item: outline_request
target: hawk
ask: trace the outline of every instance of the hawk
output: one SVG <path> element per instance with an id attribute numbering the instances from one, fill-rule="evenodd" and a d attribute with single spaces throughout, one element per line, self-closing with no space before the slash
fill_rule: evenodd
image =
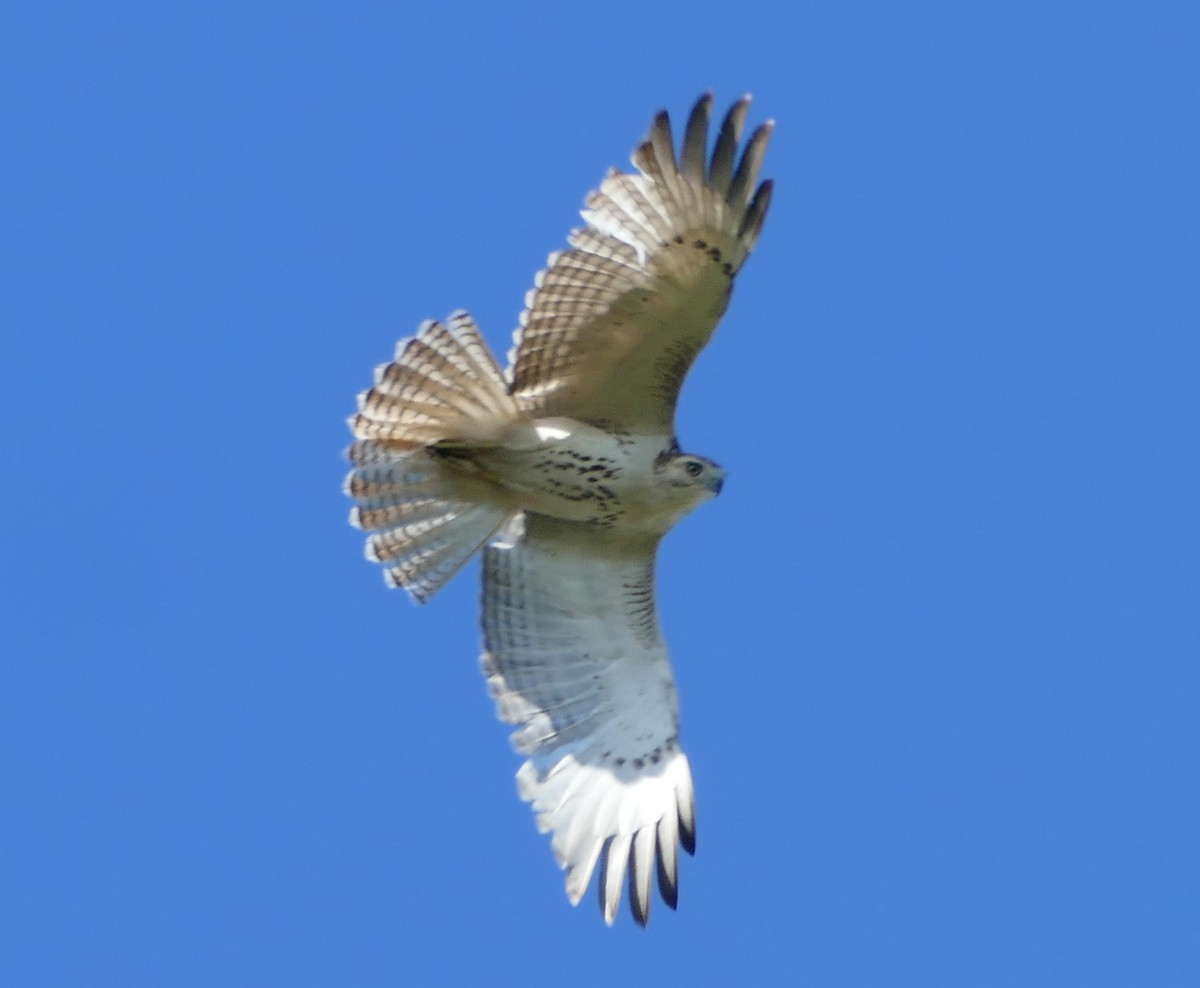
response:
<path id="1" fill-rule="evenodd" d="M 732 104 L 708 153 L 711 95 L 704 95 L 690 113 L 677 157 L 668 114 L 661 111 L 632 157 L 636 175 L 612 170 L 585 202 L 584 226 L 569 233 L 569 249 L 552 254 L 529 294 L 503 371 L 466 311 L 423 324 L 376 373 L 374 386 L 358 396 L 346 490 L 355 503 L 351 522 L 367 532 L 367 557 L 383 565 L 388 581 L 424 603 L 482 548 L 482 669 L 500 718 L 516 727 L 512 744 L 525 758 L 516 781 L 566 874 L 567 897 L 576 905 L 596 872 L 603 917 L 612 925 L 627 874 L 633 919 L 646 926 L 654 876 L 666 905 L 677 906 L 677 848 L 695 853 L 695 809 L 690 765 L 680 746 L 677 695 L 653 595 L 655 559 L 660 540 L 684 515 L 720 491 L 725 472 L 708 458 L 681 451 L 674 432 L 675 405 L 684 377 L 727 307 L 735 276 L 759 239 L 773 187 L 759 175 L 773 124 L 768 120 L 740 145 L 750 97 Z"/>

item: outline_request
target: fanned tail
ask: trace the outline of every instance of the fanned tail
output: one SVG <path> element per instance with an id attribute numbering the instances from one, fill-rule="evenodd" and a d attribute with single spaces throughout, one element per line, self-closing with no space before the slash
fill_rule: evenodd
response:
<path id="1" fill-rule="evenodd" d="M 438 591 L 509 518 L 512 510 L 488 501 L 485 490 L 438 454 L 438 444 L 484 446 L 499 440 L 523 416 L 510 395 L 502 374 L 469 314 L 459 311 L 444 324 L 427 320 L 414 337 L 398 343 L 394 362 L 377 368 L 374 387 L 359 395 L 359 411 L 349 422 L 356 440 L 347 453 L 354 468 L 346 479 L 345 491 L 356 503 L 349 516 L 352 524 L 371 533 L 366 542 L 366 557 L 385 566 L 388 583 L 405 589 L 421 603 Z"/>

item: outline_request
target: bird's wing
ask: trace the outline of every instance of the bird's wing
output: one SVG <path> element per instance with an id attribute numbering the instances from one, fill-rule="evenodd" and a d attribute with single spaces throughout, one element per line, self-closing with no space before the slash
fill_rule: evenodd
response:
<path id="1" fill-rule="evenodd" d="M 607 923 L 613 922 L 627 871 L 632 912 L 639 925 L 647 922 L 654 873 L 663 900 L 674 909 L 677 897 L 677 846 L 695 852 L 694 798 L 689 764 L 679 745 L 676 691 L 668 655 L 657 624 L 652 575 L 657 540 L 622 541 L 588 526 L 525 514 L 485 549 L 483 564 L 483 669 L 501 719 L 518 726 L 512 737 L 515 748 L 528 759 L 517 773 L 520 796 L 532 805 L 540 831 L 552 833 L 552 849 L 566 873 L 566 890 L 572 903 L 578 903 L 599 863 L 599 899 Z"/>
<path id="2" fill-rule="evenodd" d="M 677 394 L 688 369 L 711 335 L 728 302 L 734 278 L 760 236 L 773 183 L 757 181 L 772 126 L 769 121 L 754 132 L 739 157 L 739 142 L 750 98 L 736 102 L 723 120 L 711 158 L 707 154 L 707 136 L 712 97 L 708 94 L 698 101 L 690 115 L 677 159 L 667 112 L 658 114 L 645 141 L 632 154 L 638 175 L 612 171 L 586 200 L 585 226 L 569 234 L 570 249 L 552 255 L 530 291 L 510 356 L 511 391 L 526 410 L 541 416 L 561 415 L 635 431 L 672 434 Z"/>

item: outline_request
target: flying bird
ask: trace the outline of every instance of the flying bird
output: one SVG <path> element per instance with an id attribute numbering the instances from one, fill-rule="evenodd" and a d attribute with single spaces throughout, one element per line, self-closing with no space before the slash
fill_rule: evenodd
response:
<path id="1" fill-rule="evenodd" d="M 637 174 L 612 170 L 586 199 L 585 225 L 568 234 L 568 249 L 553 254 L 528 293 L 506 369 L 501 369 L 470 315 L 458 310 L 445 323 L 426 321 L 375 374 L 374 386 L 358 396 L 346 491 L 354 501 L 351 522 L 367 532 L 367 557 L 383 565 L 388 582 L 424 603 L 482 548 L 482 669 L 500 718 L 516 727 L 511 741 L 526 760 L 517 773 L 518 788 L 566 873 L 567 897 L 576 905 L 596 873 L 604 921 L 613 924 L 626 876 L 633 919 L 646 926 L 655 875 L 662 900 L 675 909 L 678 893 L 678 848 L 695 853 L 694 790 L 688 761 L 680 746 L 677 693 L 656 612 L 653 571 L 659 542 L 684 515 L 720 491 L 725 474 L 713 460 L 681 451 L 674 429 L 675 406 L 684 377 L 727 307 L 734 279 L 760 236 L 773 186 L 758 179 L 773 123 L 760 125 L 742 147 L 749 96 L 732 104 L 708 154 L 711 95 L 704 95 L 691 111 L 677 156 L 668 113 L 660 112 L 632 157 Z"/>

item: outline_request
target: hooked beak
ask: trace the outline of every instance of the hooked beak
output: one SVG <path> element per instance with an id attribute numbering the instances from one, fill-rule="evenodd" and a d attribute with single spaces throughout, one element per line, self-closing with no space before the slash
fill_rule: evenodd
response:
<path id="1" fill-rule="evenodd" d="M 714 473 L 707 478 L 706 486 L 714 496 L 718 495 L 722 490 L 725 480 L 725 475 Z"/>

